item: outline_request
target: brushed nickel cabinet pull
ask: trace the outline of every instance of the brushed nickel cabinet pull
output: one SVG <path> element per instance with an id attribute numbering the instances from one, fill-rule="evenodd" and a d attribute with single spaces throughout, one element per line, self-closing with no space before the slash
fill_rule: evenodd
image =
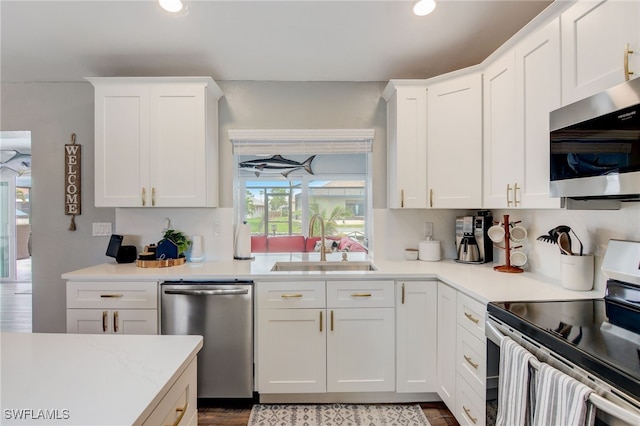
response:
<path id="1" fill-rule="evenodd" d="M 634 51 L 630 49 L 630 47 L 629 43 L 626 43 L 625 46 L 623 62 L 624 60 L 624 67 L 625 81 L 629 81 L 630 79 L 630 75 L 634 75 L 634 72 L 629 70 L 629 55 L 634 53 Z"/>
<path id="2" fill-rule="evenodd" d="M 152 187 L 152 206 L 155 206 L 156 204 L 156 199 L 155 201 L 156 195 L 156 191 L 155 187 Z"/>
<path id="3" fill-rule="evenodd" d="M 404 191 L 402 188 L 401 193 L 401 205 L 400 207 L 404 208 Z"/>
<path id="4" fill-rule="evenodd" d="M 187 401 L 184 406 L 185 407 L 179 407 L 175 409 L 176 414 L 178 414 L 178 415 L 177 419 L 173 422 L 171 426 L 175 426 L 179 425 L 187 410 L 188 405 Z"/>
<path id="5" fill-rule="evenodd" d="M 511 188 L 509 184 L 507 184 L 506 195 L 507 205 L 508 207 L 511 206 L 512 202 L 510 199 L 509 195 L 512 188 Z"/>
<path id="6" fill-rule="evenodd" d="M 304 296 L 301 294 L 297 293 L 295 294 L 283 294 L 282 293 L 281 298 L 301 298 Z"/>
<path id="7" fill-rule="evenodd" d="M 402 287 L 401 300 L 401 304 L 405 304 L 405 283 L 402 283 Z"/>
<path id="8" fill-rule="evenodd" d="M 464 410 L 466 414 L 472 422 L 474 424 L 478 423 L 477 422 L 477 418 L 472 417 L 471 414 L 471 410 L 466 407 L 463 404 L 463 410 Z"/>
<path id="9" fill-rule="evenodd" d="M 146 206 L 146 189 L 147 188 L 143 187 L 141 193 L 142 202 L 142 206 Z"/>
<path id="10" fill-rule="evenodd" d="M 113 326 L 114 332 L 118 333 L 118 322 L 119 316 L 118 311 L 115 311 L 113 315 Z"/>
<path id="11" fill-rule="evenodd" d="M 330 316 L 330 330 L 333 331 L 334 331 L 334 312 L 332 309 Z"/>
<path id="12" fill-rule="evenodd" d="M 323 332 L 323 311 L 320 311 L 320 332 Z"/>
<path id="13" fill-rule="evenodd" d="M 108 315 L 107 311 L 103 311 L 102 320 L 102 324 L 103 332 L 107 332 L 108 323 L 107 322 L 107 315 Z"/>
<path id="14" fill-rule="evenodd" d="M 467 363 L 469 363 L 473 368 L 477 370 L 479 366 L 479 364 L 472 361 L 472 358 L 467 356 L 468 355 L 463 355 L 463 356 Z"/>
<path id="15" fill-rule="evenodd" d="M 517 207 L 520 203 L 517 198 L 517 192 L 521 189 L 518 185 L 517 182 L 515 183 L 514 184 L 513 192 L 514 196 L 514 206 Z"/>
<path id="16" fill-rule="evenodd" d="M 355 293 L 351 294 L 351 297 L 370 297 L 373 295 L 370 293 Z"/>
<path id="17" fill-rule="evenodd" d="M 100 297 L 103 298 L 122 298 L 123 296 L 123 294 L 101 294 Z"/>
<path id="18" fill-rule="evenodd" d="M 476 324 L 480 323 L 479 322 L 479 319 L 474 317 L 474 316 L 466 312 L 464 314 L 466 318 L 475 323 Z"/>

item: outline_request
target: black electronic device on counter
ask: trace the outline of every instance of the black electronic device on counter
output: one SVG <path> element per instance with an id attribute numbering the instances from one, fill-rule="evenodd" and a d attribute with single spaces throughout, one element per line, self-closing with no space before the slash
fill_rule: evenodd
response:
<path id="1" fill-rule="evenodd" d="M 122 245 L 123 235 L 112 234 L 107 248 L 106 255 L 107 256 L 115 258 L 117 263 L 132 263 L 136 261 L 137 255 L 137 250 L 135 246 L 131 245 Z"/>

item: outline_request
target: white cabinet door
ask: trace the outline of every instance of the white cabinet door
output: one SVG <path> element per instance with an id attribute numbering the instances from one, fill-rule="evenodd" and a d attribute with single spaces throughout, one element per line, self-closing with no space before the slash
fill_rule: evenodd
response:
<path id="1" fill-rule="evenodd" d="M 387 101 L 387 162 L 388 184 L 388 208 L 427 208 L 427 183 L 426 160 L 427 140 L 426 136 L 427 128 L 426 124 L 427 116 L 427 94 L 425 86 L 417 85 L 413 86 L 398 86 Z"/>
<path id="2" fill-rule="evenodd" d="M 419 281 L 421 282 L 397 282 L 396 337 L 396 392 L 437 392 L 436 378 L 437 370 L 436 347 L 434 343 L 437 339 L 437 313 L 438 287 L 436 282 Z"/>
<path id="3" fill-rule="evenodd" d="M 510 51 L 488 66 L 485 71 L 483 84 L 484 90 L 484 149 L 483 160 L 484 194 L 483 203 L 485 208 L 499 208 L 516 207 L 513 202 L 514 183 L 519 181 L 518 177 L 522 170 L 522 157 L 516 142 L 516 121 L 515 96 L 516 88 L 514 51 Z"/>
<path id="4" fill-rule="evenodd" d="M 561 78 L 560 57 L 560 24 L 558 17 L 551 23 L 529 36 L 517 46 L 515 51 L 516 63 L 517 134 L 516 145 L 518 150 L 515 155 L 524 160 L 517 182 L 521 189 L 512 195 L 522 203 L 517 207 L 530 208 L 560 208 L 560 198 L 549 198 L 549 112 L 561 106 L 561 93 L 560 82 Z"/>
<path id="5" fill-rule="evenodd" d="M 148 88 L 133 84 L 123 84 L 119 85 L 106 84 L 95 86 L 95 207 L 139 207 L 143 205 L 143 192 L 149 190 L 149 93 Z"/>
<path id="6" fill-rule="evenodd" d="M 67 309 L 67 333 L 82 334 L 110 334 L 112 329 L 111 324 L 111 314 L 109 310 L 89 309 Z"/>
<path id="7" fill-rule="evenodd" d="M 482 75 L 477 73 L 430 86 L 427 92 L 427 182 L 429 189 L 429 207 L 440 208 L 466 208 L 481 207 L 482 201 Z"/>
<path id="8" fill-rule="evenodd" d="M 151 86 L 150 111 L 150 139 L 152 143 L 150 154 L 150 182 L 152 194 L 152 205 L 158 207 L 178 207 L 182 206 L 201 207 L 206 206 L 206 188 L 205 157 L 207 153 L 205 149 L 206 110 L 205 105 L 205 89 L 202 84 L 165 84 Z"/>
<path id="9" fill-rule="evenodd" d="M 562 25 L 562 103 L 566 105 L 611 87 L 625 80 L 624 59 L 627 55 L 630 70 L 634 72 L 630 78 L 637 78 L 640 74 L 640 2 L 610 0 L 600 1 L 582 0 L 561 15 Z M 625 55 L 626 43 L 634 54 Z"/>
<path id="10" fill-rule="evenodd" d="M 327 392 L 371 392 L 394 391 L 395 387 L 395 357 L 394 308 L 355 308 L 353 309 L 329 309 L 329 330 L 327 336 Z"/>
<path id="11" fill-rule="evenodd" d="M 326 393 L 326 311 L 322 309 L 274 309 L 274 310 L 259 310 L 257 351 L 258 361 L 258 390 L 262 393 Z"/>
<path id="12" fill-rule="evenodd" d="M 138 310 L 126 309 L 124 310 L 115 310 L 111 312 L 111 316 L 112 332 L 118 334 L 149 335 L 158 334 L 158 319 L 157 310 Z"/>
<path id="13" fill-rule="evenodd" d="M 457 327 L 456 312 L 457 305 L 456 294 L 456 290 L 442 283 L 438 283 L 438 305 L 437 309 L 438 315 L 437 349 L 437 391 L 439 396 L 443 400 L 450 410 L 454 410 L 456 406 L 456 369 L 457 365 L 456 360 L 457 341 L 456 336 Z"/>

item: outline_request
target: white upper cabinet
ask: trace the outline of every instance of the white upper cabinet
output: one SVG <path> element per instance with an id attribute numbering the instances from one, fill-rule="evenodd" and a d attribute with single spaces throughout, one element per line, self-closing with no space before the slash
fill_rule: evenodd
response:
<path id="1" fill-rule="evenodd" d="M 482 77 L 479 72 L 469 75 L 455 78 L 428 87 L 427 96 L 427 179 L 429 198 L 429 207 L 440 208 L 476 208 L 482 206 Z"/>
<path id="2" fill-rule="evenodd" d="M 484 177 L 484 198 L 483 203 L 485 208 L 508 208 L 517 207 L 514 203 L 514 185 L 521 170 L 521 151 L 516 142 L 516 100 L 515 55 L 513 51 L 509 51 L 486 68 L 483 81 L 484 93 L 484 152 L 483 157 Z"/>
<path id="3" fill-rule="evenodd" d="M 388 190 L 387 195 L 389 208 L 427 208 L 427 198 L 427 93 L 425 85 L 414 81 L 407 81 L 391 80 L 385 89 L 383 96 L 387 102 L 387 156 Z"/>
<path id="4" fill-rule="evenodd" d="M 625 80 L 625 61 L 628 61 L 628 68 L 632 73 L 629 78 L 637 78 L 640 73 L 640 1 L 620 1 L 614 0 L 596 1 L 588 0 L 579 2 L 561 15 L 562 23 L 562 103 L 566 105 L 611 87 Z M 627 55 L 624 48 L 628 44 L 633 53 Z"/>
<path id="5" fill-rule="evenodd" d="M 560 19 L 556 19 L 528 36 L 517 45 L 486 68 L 484 78 L 484 208 L 560 208 L 560 198 L 549 198 L 549 112 L 560 107 Z"/>
<path id="6" fill-rule="evenodd" d="M 160 78 L 93 78 L 87 79 L 95 86 L 95 206 L 100 207 L 216 207 L 218 202 L 218 100 L 223 94 L 210 77 L 186 77 Z"/>
<path id="7" fill-rule="evenodd" d="M 513 193 L 521 208 L 560 208 L 560 198 L 549 198 L 549 112 L 561 106 L 560 26 L 559 17 L 529 36 L 515 47 L 516 70 L 516 125 L 517 131 L 516 140 L 518 171 L 515 182 L 519 183 L 519 190 Z"/>

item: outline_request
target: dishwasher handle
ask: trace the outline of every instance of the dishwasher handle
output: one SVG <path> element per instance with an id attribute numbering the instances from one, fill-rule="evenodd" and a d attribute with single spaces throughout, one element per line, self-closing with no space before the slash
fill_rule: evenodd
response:
<path id="1" fill-rule="evenodd" d="M 248 288 L 234 288 L 232 289 L 168 289 L 164 289 L 164 294 L 179 295 L 208 296 L 227 295 L 241 295 L 250 293 Z"/>

